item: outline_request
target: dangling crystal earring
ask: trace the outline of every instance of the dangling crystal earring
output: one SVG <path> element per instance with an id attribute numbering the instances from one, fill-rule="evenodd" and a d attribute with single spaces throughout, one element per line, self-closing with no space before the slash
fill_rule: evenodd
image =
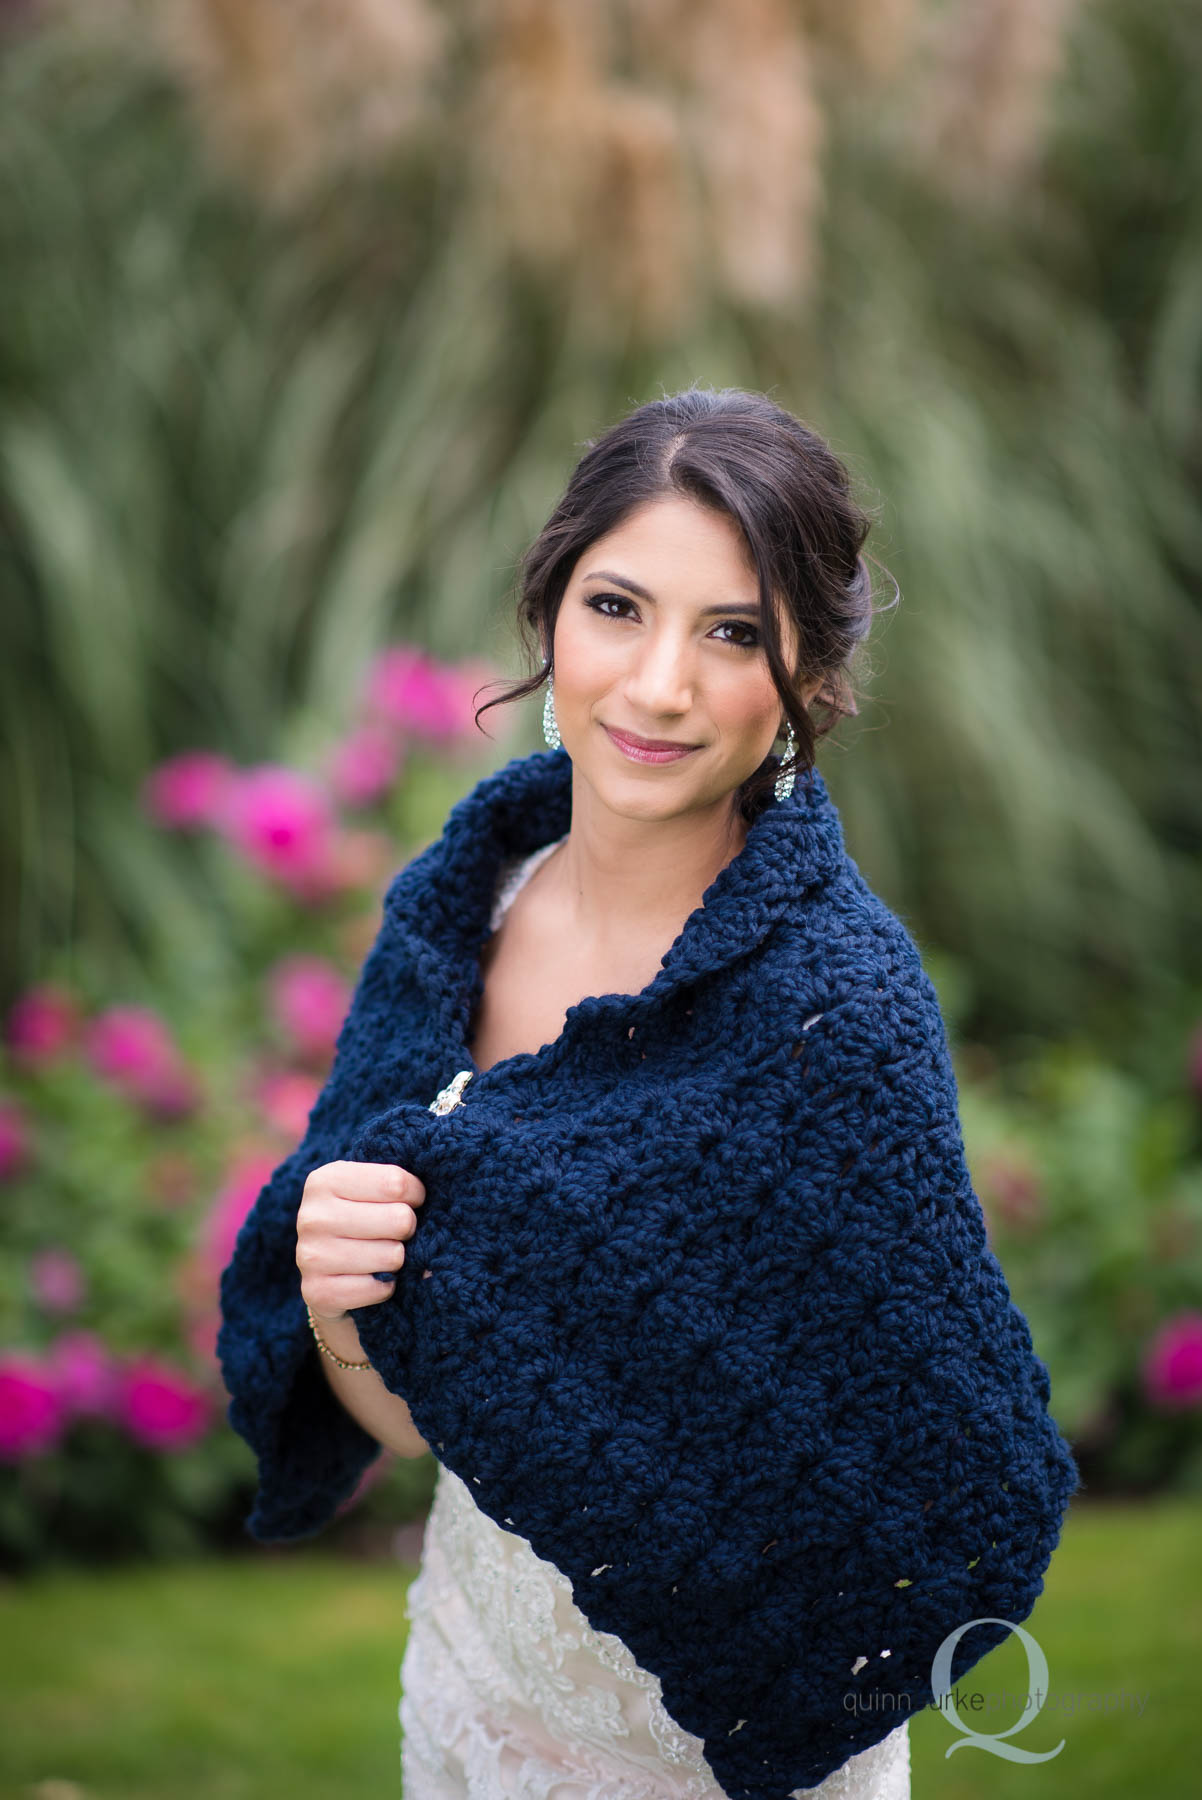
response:
<path id="1" fill-rule="evenodd" d="M 790 769 L 789 772 L 777 776 L 774 789 L 776 801 L 782 801 L 792 793 L 794 785 L 794 772 Z M 791 723 L 787 723 L 786 740 L 781 759 L 782 764 L 795 754 L 796 743 Z"/>
<path id="2" fill-rule="evenodd" d="M 546 743 L 552 750 L 561 747 L 562 741 L 555 717 L 553 699 L 553 677 L 548 675 L 543 714 L 543 732 Z"/>

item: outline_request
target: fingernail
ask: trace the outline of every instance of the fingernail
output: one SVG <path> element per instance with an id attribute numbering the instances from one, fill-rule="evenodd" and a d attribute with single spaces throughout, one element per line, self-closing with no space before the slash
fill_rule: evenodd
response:
<path id="1" fill-rule="evenodd" d="M 382 1272 L 373 1272 L 373 1278 L 382 1282 L 389 1283 L 393 1281 L 395 1277 L 394 1272 L 388 1271 Z"/>

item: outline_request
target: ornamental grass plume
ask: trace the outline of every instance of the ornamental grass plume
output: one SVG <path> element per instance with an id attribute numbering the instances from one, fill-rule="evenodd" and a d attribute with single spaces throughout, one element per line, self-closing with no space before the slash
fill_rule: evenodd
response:
<path id="1" fill-rule="evenodd" d="M 926 83 L 924 103 L 912 122 L 913 147 L 941 183 L 967 197 L 1005 194 L 1030 171 L 1045 140 L 1053 85 L 1064 63 L 1069 32 L 1080 0 L 977 0 L 976 4 L 940 18 L 929 39 L 932 68 Z"/>
<path id="2" fill-rule="evenodd" d="M 286 209 L 345 171 L 384 160 L 431 129 L 441 86 L 442 65 L 452 42 L 451 23 L 431 0 L 242 0 L 183 0 L 182 4 L 151 12 L 151 23 L 166 58 L 185 81 L 218 154 L 227 167 L 255 179 L 265 197 Z"/>
<path id="3" fill-rule="evenodd" d="M 818 220 L 824 192 L 823 159 L 828 131 L 814 81 L 815 36 L 785 0 L 749 0 L 735 9 L 718 0 L 673 0 L 642 13 L 637 28 L 642 43 L 673 86 L 685 85 L 680 105 L 686 155 L 696 171 L 702 199 L 701 254 L 706 272 L 722 294 L 738 303 L 778 310 L 798 302 L 814 288 L 817 271 Z"/>

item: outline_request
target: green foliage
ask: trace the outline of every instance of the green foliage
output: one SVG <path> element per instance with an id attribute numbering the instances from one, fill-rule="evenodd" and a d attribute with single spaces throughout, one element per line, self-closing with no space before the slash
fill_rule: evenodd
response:
<path id="1" fill-rule="evenodd" d="M 16 920 L 0 954 L 0 986 L 90 954 L 133 972 L 146 957 L 162 906 L 187 907 L 190 872 L 174 848 L 130 831 L 123 802 L 147 768 L 175 748 L 206 743 L 245 761 L 319 743 L 347 711 L 364 661 L 398 629 L 449 656 L 471 643 L 510 657 L 508 578 L 585 438 L 640 397 L 695 380 L 767 387 L 830 434 L 869 500 L 884 497 L 875 550 L 901 582 L 903 606 L 883 625 L 861 717 L 825 755 L 855 855 L 922 937 L 971 963 L 979 1036 L 1088 1029 L 1125 1061 L 1201 972 L 1196 917 L 1202 816 L 1196 724 L 1202 536 L 1197 505 L 1202 148 L 1196 7 L 1116 0 L 1080 10 L 1036 173 L 1002 205 L 961 199 L 908 152 L 913 91 L 901 80 L 887 98 L 832 79 L 820 282 L 813 303 L 784 313 L 711 297 L 682 331 L 636 339 L 615 315 L 608 341 L 555 278 L 523 280 L 460 190 L 445 143 L 276 211 L 215 166 L 185 98 L 154 56 L 50 21 L 10 42 L 0 72 L 0 553 L 0 695 L 8 744 L 0 774 L 0 903 Z"/>

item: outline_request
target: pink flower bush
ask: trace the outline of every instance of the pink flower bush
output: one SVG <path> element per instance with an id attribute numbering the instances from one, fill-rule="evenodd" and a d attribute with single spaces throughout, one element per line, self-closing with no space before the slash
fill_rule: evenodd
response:
<path id="1" fill-rule="evenodd" d="M 143 805 L 150 816 L 160 825 L 173 829 L 185 829 L 211 825 L 218 819 L 229 787 L 237 772 L 224 756 L 202 750 L 183 752 L 167 760 L 151 773 L 143 787 Z"/>
<path id="2" fill-rule="evenodd" d="M 258 1153 L 245 1156 L 236 1161 L 211 1207 L 203 1224 L 199 1247 L 202 1270 L 215 1281 L 232 1257 L 238 1230 L 281 1159 L 269 1154 Z"/>
<path id="3" fill-rule="evenodd" d="M 146 1164 L 145 1173 L 146 1190 L 150 1198 L 159 1204 L 170 1208 L 183 1207 L 189 1204 L 196 1190 L 197 1182 L 197 1169 L 189 1157 L 176 1150 L 164 1150 L 151 1157 Z"/>
<path id="4" fill-rule="evenodd" d="M 84 1416 L 113 1417 L 116 1410 L 120 1386 L 119 1364 L 96 1333 L 84 1330 L 73 1330 L 60 1335 L 51 1346 L 47 1360 L 54 1384 L 69 1417 Z"/>
<path id="5" fill-rule="evenodd" d="M 86 1055 L 94 1071 L 127 1097 L 157 1116 L 172 1117 L 193 1111 L 201 1098 L 195 1083 L 188 1072 L 164 1022 L 148 1009 L 131 1005 L 119 1005 L 108 1009 L 90 1023 L 85 1036 Z"/>
<path id="6" fill-rule="evenodd" d="M 151 1450 L 174 1452 L 189 1448 L 203 1436 L 212 1422 L 213 1409 L 210 1395 L 192 1382 L 184 1373 L 148 1353 L 133 1360 L 122 1370 L 116 1405 L 117 1418 L 133 1439 Z"/>
<path id="7" fill-rule="evenodd" d="M 417 645 L 397 645 L 379 654 L 370 668 L 366 685 L 366 702 L 377 717 L 398 727 L 407 735 L 442 746 L 466 735 L 463 677 L 456 671 L 438 662 Z"/>
<path id="8" fill-rule="evenodd" d="M 299 1143 L 306 1131 L 309 1115 L 321 1089 L 321 1081 L 315 1075 L 297 1070 L 270 1071 L 260 1079 L 256 1092 L 256 1098 L 264 1120 L 271 1128 L 293 1144 Z"/>
<path id="9" fill-rule="evenodd" d="M 1145 1353 L 1143 1364 L 1143 1376 L 1145 1391 L 1151 1404 L 1163 1411 L 1182 1410 L 1202 1405 L 1202 1312 L 1187 1309 L 1165 1322 L 1154 1336 Z"/>
<path id="10" fill-rule="evenodd" d="M 10 1180 L 23 1170 L 30 1158 L 30 1136 L 23 1109 L 15 1100 L 0 1097 L 0 1181 Z"/>
<path id="11" fill-rule="evenodd" d="M 385 729 L 379 723 L 368 723 L 356 729 L 336 746 L 330 758 L 328 774 L 332 791 L 343 805 L 354 808 L 371 805 L 394 785 L 403 761 L 403 747 L 396 733 Z"/>
<path id="12" fill-rule="evenodd" d="M 35 1254 L 31 1259 L 29 1274 L 30 1288 L 37 1304 L 44 1313 L 71 1313 L 77 1311 L 84 1298 L 86 1289 L 84 1273 L 79 1261 L 69 1252 L 59 1248 L 49 1248 Z"/>
<path id="13" fill-rule="evenodd" d="M 264 764 L 240 773 L 228 788 L 218 824 L 230 842 L 258 870 L 304 893 L 322 886 L 335 835 L 335 824 L 327 794 L 315 780 L 299 771 L 280 765 Z"/>
<path id="14" fill-rule="evenodd" d="M 359 829 L 343 829 L 336 834 L 327 871 L 330 892 L 357 889 L 375 889 L 395 867 L 395 847 L 385 832 Z"/>
<path id="15" fill-rule="evenodd" d="M 297 954 L 279 960 L 269 973 L 269 1004 L 275 1022 L 297 1053 L 303 1057 L 326 1062 L 332 1055 L 338 1034 L 349 1007 L 350 991 L 347 982 L 331 964 L 316 956 Z"/>
<path id="16" fill-rule="evenodd" d="M 58 1445 L 66 1419 L 66 1409 L 52 1372 L 35 1358 L 16 1352 L 0 1354 L 0 1458 L 11 1462 L 44 1453 Z"/>
<path id="17" fill-rule="evenodd" d="M 73 996 L 52 982 L 29 987 L 14 1003 L 7 1018 L 5 1036 L 11 1054 L 18 1064 L 31 1070 L 49 1066 L 61 1059 L 77 1039 L 80 1021 L 80 1010 Z"/>

